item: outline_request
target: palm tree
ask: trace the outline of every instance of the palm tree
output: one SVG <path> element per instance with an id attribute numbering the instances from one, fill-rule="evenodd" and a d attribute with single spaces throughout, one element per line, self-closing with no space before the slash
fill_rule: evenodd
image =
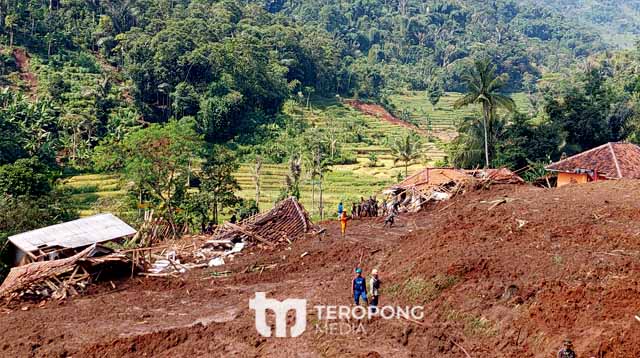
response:
<path id="1" fill-rule="evenodd" d="M 507 79 L 507 75 L 496 75 L 496 66 L 492 64 L 488 59 L 475 60 L 472 67 L 462 77 L 467 84 L 468 88 L 468 92 L 461 98 L 454 103 L 454 108 L 458 109 L 464 106 L 475 104 L 482 104 L 484 136 L 485 167 L 489 168 L 489 148 L 488 137 L 489 127 L 492 123 L 497 109 L 502 108 L 511 112 L 515 111 L 516 107 L 515 103 L 510 97 L 500 94 L 499 91 L 506 83 Z"/>
<path id="2" fill-rule="evenodd" d="M 405 136 L 397 139 L 391 144 L 390 148 L 392 152 L 394 159 L 394 165 L 398 162 L 404 162 L 405 172 L 405 178 L 408 174 L 408 166 L 410 162 L 415 160 L 421 157 L 422 144 L 418 137 L 412 132 Z"/>

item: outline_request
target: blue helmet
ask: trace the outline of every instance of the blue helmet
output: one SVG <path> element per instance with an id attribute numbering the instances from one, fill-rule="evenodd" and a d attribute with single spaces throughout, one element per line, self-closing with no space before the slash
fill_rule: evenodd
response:
<path id="1" fill-rule="evenodd" d="M 362 273 L 362 269 L 360 268 L 356 268 L 355 271 L 357 273 Z"/>

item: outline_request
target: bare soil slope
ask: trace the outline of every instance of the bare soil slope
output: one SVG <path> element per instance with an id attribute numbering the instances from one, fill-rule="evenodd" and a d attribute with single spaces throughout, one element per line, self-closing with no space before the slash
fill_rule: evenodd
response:
<path id="1" fill-rule="evenodd" d="M 277 251 L 246 253 L 224 268 L 195 271 L 179 279 L 138 279 L 116 282 L 116 291 L 106 285 L 87 296 L 60 303 L 10 305 L 0 309 L 1 356 L 143 356 L 166 357 L 191 356 L 266 356 L 289 357 L 341 356 L 360 357 L 465 357 L 464 348 L 471 357 L 553 357 L 565 337 L 573 339 L 579 357 L 640 357 L 640 323 L 633 318 L 640 310 L 640 209 L 638 181 L 603 182 L 546 190 L 523 186 L 495 186 L 489 190 L 474 191 L 415 215 L 402 215 L 397 226 L 385 232 L 380 218 L 350 221 L 348 238 L 340 240 L 337 222 L 324 223 L 328 230 L 324 237 L 295 242 L 290 248 Z M 366 272 L 375 267 L 380 270 L 384 291 L 381 303 L 397 305 L 421 304 L 426 306 L 426 317 L 422 325 L 402 320 L 381 320 L 363 321 L 364 332 L 336 334 L 314 331 L 312 310 L 309 314 L 307 331 L 298 338 L 261 338 L 254 328 L 254 315 L 247 302 L 259 290 L 275 298 L 307 298 L 310 304 L 349 304 L 351 271 L 361 261 Z M 229 277 L 217 277 L 213 271 L 233 271 Z M 272 269 L 254 269 L 265 264 L 278 264 Z"/>

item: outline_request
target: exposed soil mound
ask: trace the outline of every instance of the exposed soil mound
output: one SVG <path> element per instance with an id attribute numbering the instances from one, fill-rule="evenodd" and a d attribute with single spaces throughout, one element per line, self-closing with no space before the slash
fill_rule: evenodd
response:
<path id="1" fill-rule="evenodd" d="M 4 330 L 0 354 L 4 356 L 231 356 L 466 357 L 465 351 L 472 357 L 554 357 L 564 338 L 572 339 L 579 357 L 640 357 L 640 323 L 633 317 L 640 312 L 640 204 L 637 199 L 640 183 L 632 181 L 599 182 L 547 190 L 520 185 L 493 186 L 490 190 L 473 191 L 417 214 L 403 215 L 391 230 L 382 230 L 382 217 L 349 221 L 346 239 L 340 239 L 338 222 L 326 222 L 326 235 L 297 241 L 282 250 L 259 251 L 240 257 L 221 268 L 194 271 L 178 279 L 137 279 L 115 283 L 117 291 L 99 290 L 93 295 L 60 303 L 50 302 L 42 306 L 8 307 L 0 317 L 0 329 Z M 306 298 L 309 305 L 350 304 L 350 282 L 354 267 L 360 264 L 367 272 L 378 267 L 383 285 L 382 304 L 401 305 L 424 304 L 426 315 L 422 322 L 375 319 L 361 322 L 363 330 L 338 333 L 313 329 L 314 311 L 309 310 L 307 331 L 300 337 L 281 339 L 260 337 L 255 329 L 254 313 L 248 308 L 248 300 L 261 291 L 276 299 Z"/>
<path id="2" fill-rule="evenodd" d="M 13 53 L 17 65 L 20 72 L 20 78 L 25 84 L 29 93 L 33 96 L 37 90 L 38 81 L 36 75 L 31 71 L 30 66 L 30 61 L 28 53 L 24 49 L 20 48 L 16 48 Z"/>
<path id="3" fill-rule="evenodd" d="M 401 120 L 397 118 L 390 113 L 383 107 L 377 104 L 367 103 L 356 100 L 346 100 L 345 103 L 350 106 L 356 109 L 365 114 L 373 116 L 382 119 L 391 123 L 405 127 L 411 129 L 420 133 L 426 136 L 428 133 L 414 125 Z"/>

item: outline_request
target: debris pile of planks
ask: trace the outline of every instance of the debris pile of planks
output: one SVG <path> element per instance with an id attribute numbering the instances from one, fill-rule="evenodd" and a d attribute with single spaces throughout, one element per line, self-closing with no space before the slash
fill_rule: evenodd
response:
<path id="1" fill-rule="evenodd" d="M 127 256 L 121 253 L 114 253 L 98 244 L 93 244 L 75 255 L 67 258 L 49 261 L 34 262 L 29 264 L 12 268 L 9 274 L 0 287 L 0 297 L 7 300 L 20 299 L 42 300 L 50 298 L 61 299 L 78 294 L 85 290 L 92 281 L 97 280 L 101 275 L 111 276 L 115 273 L 127 273 L 132 272 L 132 262 Z"/>
<path id="2" fill-rule="evenodd" d="M 410 176 L 400 183 L 395 185 L 384 191 L 384 194 L 391 195 L 390 206 L 396 205 L 399 211 L 404 212 L 417 212 L 424 208 L 428 203 L 446 200 L 464 191 L 464 187 L 474 179 L 462 170 L 450 168 L 427 168 L 411 176 Z"/>
<path id="3" fill-rule="evenodd" d="M 144 215 L 143 222 L 137 232 L 132 238 L 128 244 L 143 247 L 147 247 L 159 244 L 161 242 L 170 237 L 177 238 L 186 235 L 189 231 L 188 224 L 176 225 L 168 221 L 162 217 L 154 217 L 154 210 L 145 210 Z"/>
<path id="4" fill-rule="evenodd" d="M 295 197 L 291 197 L 278 203 L 274 208 L 267 212 L 256 215 L 242 221 L 238 225 L 226 223 L 217 230 L 213 235 L 216 240 L 228 240 L 234 242 L 244 241 L 252 243 L 264 248 L 270 248 L 282 243 L 289 243 L 305 234 L 310 232 L 316 229 L 303 206 L 299 203 Z"/>
<path id="5" fill-rule="evenodd" d="M 468 187 L 484 187 L 496 184 L 520 184 L 525 182 L 519 176 L 506 168 L 479 170 L 464 170 L 452 168 L 426 168 L 401 182 L 387 189 L 383 193 L 391 197 L 388 202 L 390 207 L 395 206 L 402 212 L 418 212 L 430 203 L 438 202 L 450 199 L 455 196 L 464 193 Z"/>
<path id="6" fill-rule="evenodd" d="M 290 243 L 308 233 L 316 232 L 320 229 L 312 223 L 306 210 L 293 196 L 280 202 L 271 210 L 246 219 L 236 224 L 226 223 L 218 227 L 211 236 L 198 235 L 190 237 L 192 244 L 185 246 L 174 245 L 159 252 L 148 255 L 153 263 L 143 275 L 150 276 L 175 276 L 195 268 L 221 266 L 232 260 L 248 245 L 262 249 L 273 249 L 280 244 Z"/>
<path id="7" fill-rule="evenodd" d="M 184 237 L 170 245 L 165 246 L 160 251 L 158 247 L 146 249 L 147 253 L 143 255 L 147 270 L 139 274 L 144 276 L 159 277 L 178 276 L 181 274 L 197 268 L 220 266 L 225 264 L 225 259 L 232 260 L 236 254 L 240 253 L 245 245 L 243 242 L 233 243 L 227 240 L 212 240 L 208 239 L 202 235 Z M 141 252 L 143 248 L 136 251 Z"/>
<path id="8" fill-rule="evenodd" d="M 498 169 L 470 170 L 466 171 L 466 172 L 480 182 L 480 184 L 486 185 L 499 184 L 524 184 L 525 182 L 521 177 L 514 172 L 506 168 L 500 168 Z"/>

